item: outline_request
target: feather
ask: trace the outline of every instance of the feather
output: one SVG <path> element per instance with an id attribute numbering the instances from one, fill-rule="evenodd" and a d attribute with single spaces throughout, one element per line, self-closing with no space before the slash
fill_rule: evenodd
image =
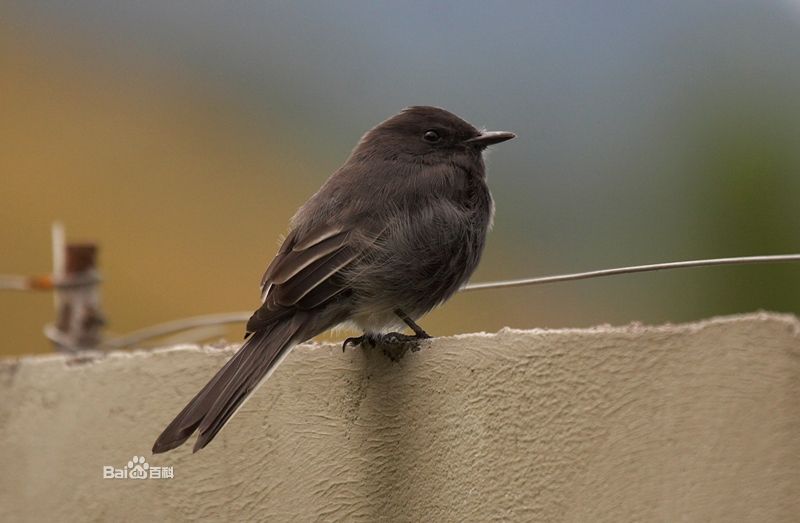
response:
<path id="1" fill-rule="evenodd" d="M 275 291 L 275 299 L 277 304 L 284 306 L 290 306 L 296 304 L 311 291 L 353 261 L 358 255 L 354 249 L 345 246 L 310 265 L 291 279 L 277 287 Z"/>
<path id="2" fill-rule="evenodd" d="M 330 226 L 326 224 L 324 226 L 308 233 L 302 241 L 297 241 L 292 248 L 293 251 L 302 251 L 322 241 L 339 234 L 344 230 L 339 226 Z"/>
<path id="3" fill-rule="evenodd" d="M 243 402 L 268 375 L 275 365 L 289 350 L 298 336 L 312 336 L 316 333 L 305 334 L 304 327 L 308 327 L 308 314 L 300 312 L 292 317 L 279 321 L 250 337 L 237 352 L 167 427 L 157 439 L 152 449 L 155 454 L 173 449 L 185 442 L 197 429 L 201 432 L 193 450 L 199 450 L 210 442 Z"/>

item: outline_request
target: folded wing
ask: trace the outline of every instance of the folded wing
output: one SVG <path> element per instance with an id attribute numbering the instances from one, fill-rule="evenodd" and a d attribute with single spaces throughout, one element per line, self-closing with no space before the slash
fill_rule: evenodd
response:
<path id="1" fill-rule="evenodd" d="M 339 227 L 323 226 L 298 237 L 294 234 L 289 235 L 262 278 L 262 306 L 252 315 L 247 325 L 247 332 L 252 333 L 268 327 L 271 323 L 296 311 L 313 309 L 347 290 L 347 284 L 340 272 L 360 256 L 365 245 L 363 232 L 356 237 L 350 230 Z"/>

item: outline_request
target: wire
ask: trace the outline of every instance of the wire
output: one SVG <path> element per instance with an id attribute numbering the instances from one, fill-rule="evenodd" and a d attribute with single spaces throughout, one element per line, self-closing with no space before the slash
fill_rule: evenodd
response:
<path id="1" fill-rule="evenodd" d="M 246 322 L 253 313 L 247 312 L 235 312 L 233 313 L 226 313 L 203 315 L 176 320 L 144 328 L 110 340 L 103 342 L 102 345 L 109 348 L 119 348 L 139 343 L 148 339 L 154 338 L 181 331 L 201 327 Z"/>
<path id="2" fill-rule="evenodd" d="M 0 290 L 30 290 L 29 279 L 23 276 L 9 275 L 0 275 Z"/>
<path id="3" fill-rule="evenodd" d="M 577 273 L 503 281 L 469 284 L 460 290 L 464 291 L 470 291 L 507 288 L 586 279 L 624 274 L 655 271 L 668 269 L 725 265 L 732 265 L 764 263 L 800 262 L 800 254 L 790 254 L 786 255 L 774 255 L 739 257 L 682 261 L 652 264 L 590 271 Z"/>
<path id="4" fill-rule="evenodd" d="M 742 265 L 747 264 L 800 262 L 800 254 L 788 254 L 693 260 L 642 265 L 532 278 L 469 284 L 462 288 L 462 292 L 518 287 L 635 273 L 681 268 L 727 265 Z M 186 330 L 210 326 L 246 322 L 251 316 L 250 311 L 196 316 L 172 321 L 141 329 L 113 339 L 105 341 L 102 345 L 107 348 L 119 348 L 136 344 L 149 339 L 159 337 Z M 24 276 L 0 275 L 0 290 L 25 290 L 88 285 L 98 283 L 99 279 L 95 276 L 74 282 L 61 282 L 48 286 L 43 283 L 37 285 L 36 280 Z"/>
<path id="5" fill-rule="evenodd" d="M 533 278 L 469 284 L 460 290 L 470 291 L 517 287 L 616 275 L 678 268 L 765 263 L 800 262 L 800 254 L 774 255 L 693 260 L 643 265 Z M 192 317 L 161 324 L 139 330 L 109 341 L 103 345 L 113 348 L 128 346 L 149 339 L 181 331 L 204 326 L 246 322 L 252 314 L 248 312 L 236 312 Z"/>
<path id="6" fill-rule="evenodd" d="M 96 285 L 103 281 L 96 272 L 93 271 L 87 274 L 80 274 L 67 277 L 60 280 L 50 275 L 31 276 L 9 275 L 0 275 L 0 290 L 39 291 L 51 291 L 55 289 L 73 289 Z"/>

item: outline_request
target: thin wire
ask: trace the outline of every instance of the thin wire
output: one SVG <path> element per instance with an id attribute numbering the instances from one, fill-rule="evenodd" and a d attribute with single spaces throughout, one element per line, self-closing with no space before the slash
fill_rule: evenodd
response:
<path id="1" fill-rule="evenodd" d="M 800 254 L 774 255 L 695 260 L 643 265 L 533 278 L 471 284 L 464 287 L 461 291 L 469 291 L 516 287 L 617 275 L 680 268 L 726 265 L 765 263 L 800 262 Z M 126 335 L 107 341 L 103 345 L 110 348 L 118 348 L 135 344 L 153 338 L 181 331 L 205 326 L 247 322 L 252 313 L 240 312 L 206 315 L 187 318 L 157 325 L 135 331 Z"/>
<path id="2" fill-rule="evenodd" d="M 28 278 L 24 276 L 10 275 L 0 275 L 0 290 L 29 290 L 30 288 L 29 282 Z"/>
<path id="3" fill-rule="evenodd" d="M 51 291 L 55 289 L 71 289 L 99 284 L 103 281 L 97 273 L 93 272 L 88 274 L 82 274 L 73 276 L 60 280 L 56 279 L 50 275 L 36 276 L 32 277 L 17 275 L 0 275 L 0 290 L 39 291 Z"/>
<path id="4" fill-rule="evenodd" d="M 800 254 L 789 254 L 787 255 L 772 255 L 693 260 L 642 265 L 559 275 L 503 281 L 469 284 L 462 288 L 461 291 L 470 291 L 507 288 L 586 279 L 624 274 L 654 271 L 668 269 L 708 266 L 765 263 L 800 262 Z"/>
<path id="5" fill-rule="evenodd" d="M 185 330 L 207 326 L 246 322 L 253 313 L 247 312 L 235 312 L 229 313 L 213 314 L 198 316 L 176 320 L 140 329 L 119 337 L 103 342 L 102 345 L 108 348 L 118 348 L 136 344 L 146 340 Z"/>

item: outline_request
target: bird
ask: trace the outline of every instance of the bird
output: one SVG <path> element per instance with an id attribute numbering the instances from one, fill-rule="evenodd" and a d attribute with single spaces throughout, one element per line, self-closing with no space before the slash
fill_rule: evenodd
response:
<path id="1" fill-rule="evenodd" d="M 478 265 L 494 215 L 494 203 L 487 184 L 484 157 L 487 147 L 515 138 L 515 133 L 482 131 L 446 109 L 429 106 L 410 106 L 364 133 L 343 165 L 299 208 L 277 253 L 261 279 L 261 304 L 247 322 L 244 344 L 161 432 L 151 450 L 157 454 L 179 447 L 198 431 L 193 453 L 208 445 L 247 399 L 264 382 L 295 345 L 337 326 L 355 328 L 364 334 L 346 339 L 343 345 L 412 344 L 431 337 L 415 321 L 459 291 Z M 407 325 L 415 334 L 399 333 Z"/>

